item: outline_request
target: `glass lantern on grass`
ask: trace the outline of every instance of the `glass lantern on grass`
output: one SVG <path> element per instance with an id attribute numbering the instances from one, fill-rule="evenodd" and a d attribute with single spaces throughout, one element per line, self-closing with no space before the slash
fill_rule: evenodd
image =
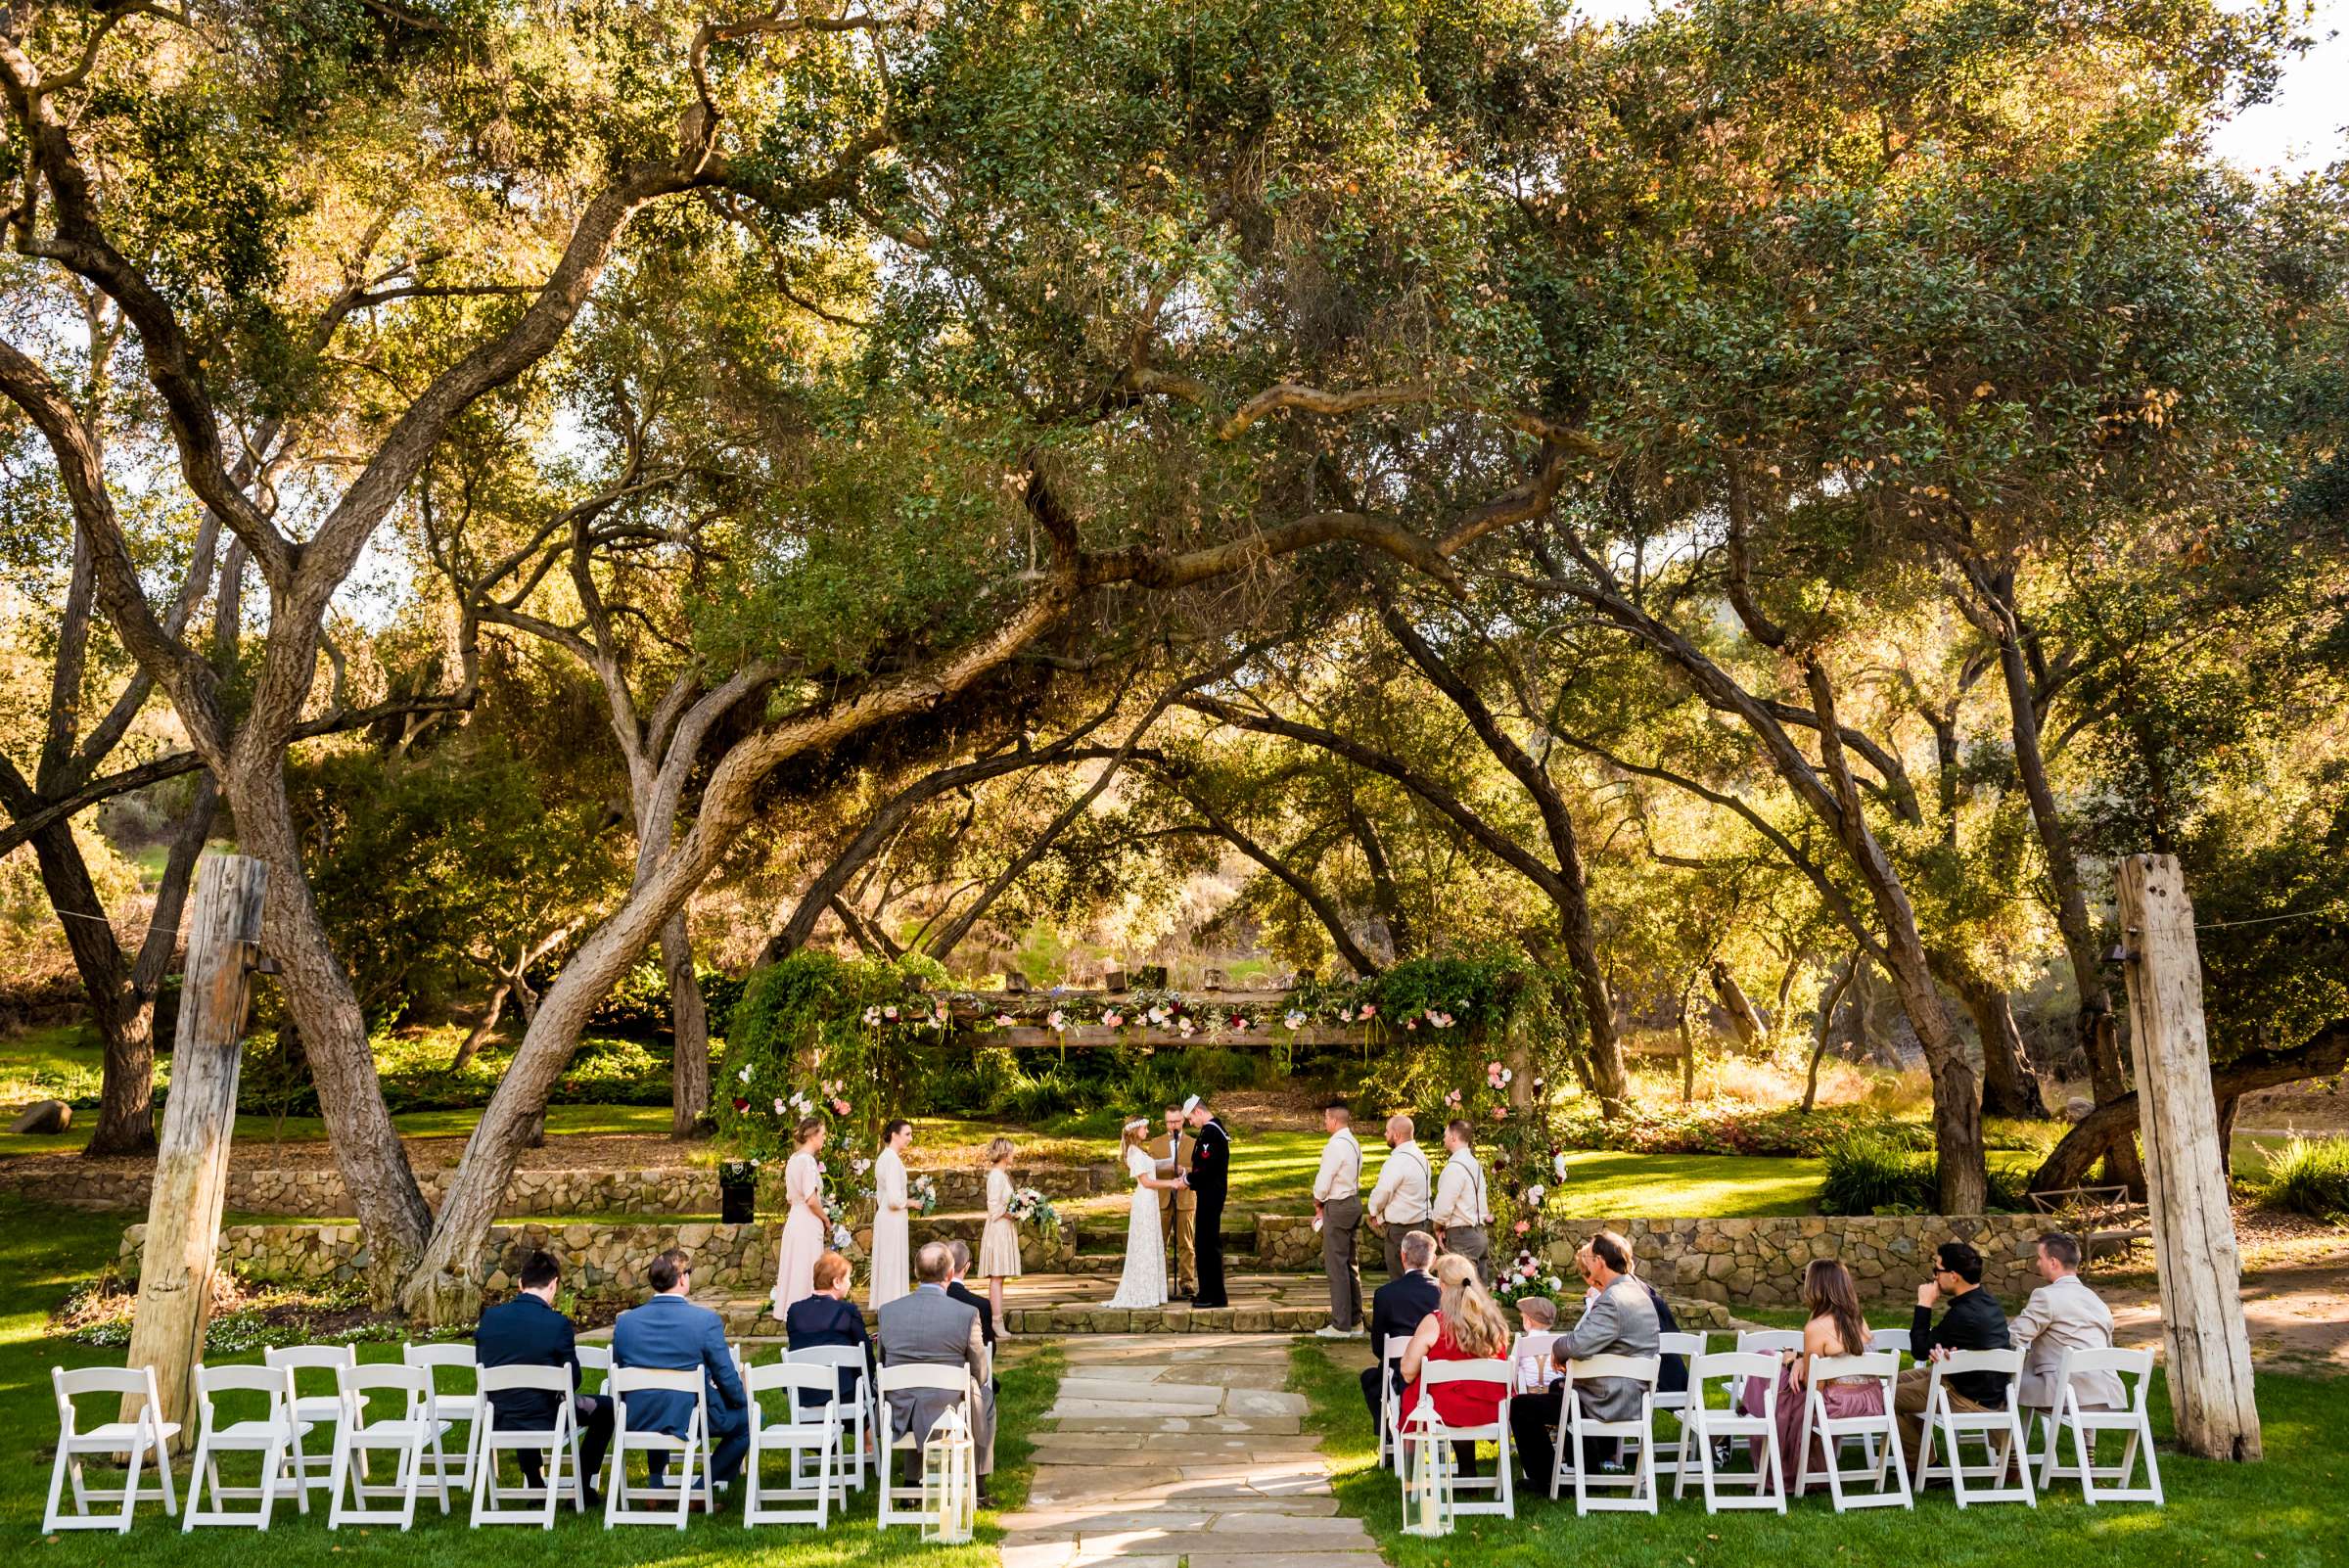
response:
<path id="1" fill-rule="evenodd" d="M 1421 1537 L 1448 1537 L 1455 1530 L 1456 1506 L 1454 1463 L 1450 1439 L 1435 1436 L 1432 1401 L 1422 1401 L 1406 1423 L 1403 1449 L 1405 1470 L 1404 1533 Z"/>
<path id="2" fill-rule="evenodd" d="M 961 1544 L 973 1540 L 976 1506 L 975 1447 L 964 1410 L 958 1406 L 942 1413 L 931 1428 L 923 1448 L 922 1510 L 921 1539 L 923 1543 Z"/>

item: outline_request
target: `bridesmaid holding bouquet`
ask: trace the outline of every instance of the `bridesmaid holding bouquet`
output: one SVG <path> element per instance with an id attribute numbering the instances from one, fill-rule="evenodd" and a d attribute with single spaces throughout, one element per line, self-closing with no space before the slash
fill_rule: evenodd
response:
<path id="1" fill-rule="evenodd" d="M 785 1180 L 788 1215 L 781 1237 L 777 1280 L 773 1291 L 775 1318 L 784 1319 L 793 1304 L 814 1293 L 813 1274 L 816 1263 L 826 1250 L 828 1227 L 824 1206 L 822 1170 L 818 1157 L 827 1136 L 821 1120 L 810 1116 L 801 1121 L 795 1130 L 800 1146 L 787 1163 Z"/>
<path id="2" fill-rule="evenodd" d="M 902 1153 L 912 1142 L 912 1125 L 904 1119 L 893 1119 L 884 1126 L 882 1146 L 874 1165 L 876 1207 L 873 1222 L 869 1304 L 874 1310 L 910 1292 L 910 1197 Z"/>
<path id="3" fill-rule="evenodd" d="M 1015 1148 L 1010 1138 L 998 1135 L 985 1148 L 988 1171 L 986 1181 L 987 1216 L 977 1262 L 977 1272 L 989 1281 L 989 1295 L 993 1321 L 1003 1323 L 1004 1279 L 1021 1275 L 1022 1269 L 1017 1222 L 1010 1213 L 1015 1187 L 1008 1169 Z"/>

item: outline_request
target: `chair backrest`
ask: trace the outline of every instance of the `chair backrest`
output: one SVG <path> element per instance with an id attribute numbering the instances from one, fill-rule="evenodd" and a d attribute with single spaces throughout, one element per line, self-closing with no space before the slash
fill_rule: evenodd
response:
<path id="1" fill-rule="evenodd" d="M 1872 1351 L 1862 1355 L 1837 1358 L 1814 1357 L 1809 1365 L 1808 1386 L 1815 1388 L 1825 1382 L 1842 1379 L 1873 1379 L 1889 1383 L 1899 1375 L 1899 1356 L 1891 1352 Z"/>
<path id="2" fill-rule="evenodd" d="M 2072 1378 L 2087 1373 L 2112 1373 L 2132 1382 L 2128 1407 L 2141 1415 L 2144 1412 L 2150 1376 L 2156 1357 L 2150 1350 L 2108 1347 L 2066 1351 L 2058 1366 L 2057 1388 L 2067 1388 Z"/>
<path id="3" fill-rule="evenodd" d="M 1913 1356 L 1912 1333 L 1910 1328 L 1876 1328 L 1871 1326 L 1869 1330 L 1869 1350 L 1879 1352 L 1894 1352 Z"/>
<path id="4" fill-rule="evenodd" d="M 856 1378 L 856 1393 L 864 1393 L 870 1381 L 867 1373 L 868 1363 L 865 1351 L 859 1346 L 812 1346 L 785 1352 L 781 1363 L 852 1370 Z"/>
<path id="5" fill-rule="evenodd" d="M 422 1404 L 432 1397 L 431 1371 L 426 1367 L 387 1362 L 361 1363 L 354 1361 L 337 1368 L 338 1385 L 350 1415 L 363 1422 L 369 1414 L 360 1396 L 380 1391 L 404 1395 L 403 1408 L 396 1416 L 379 1407 L 376 1413 L 377 1420 L 413 1417 Z"/>
<path id="6" fill-rule="evenodd" d="M 704 1375 L 700 1368 L 674 1369 L 616 1366 L 611 1370 L 609 1388 L 614 1395 L 653 1390 L 698 1395 L 704 1391 Z"/>
<path id="7" fill-rule="evenodd" d="M 273 1415 L 278 1405 L 294 1398 L 291 1369 L 250 1364 L 209 1365 L 200 1361 L 194 1368 L 198 1402 L 206 1405 L 217 1394 L 237 1392 L 257 1392 L 268 1396 Z"/>
<path id="8" fill-rule="evenodd" d="M 355 1349 L 350 1346 L 302 1345 L 299 1346 L 265 1348 L 264 1365 L 286 1368 L 298 1393 L 300 1385 L 300 1372 L 307 1370 L 321 1370 L 336 1374 L 345 1366 L 357 1364 Z"/>
<path id="9" fill-rule="evenodd" d="M 755 1404 L 758 1394 L 773 1391 L 789 1391 L 796 1396 L 802 1393 L 820 1394 L 827 1403 L 838 1398 L 837 1369 L 829 1364 L 786 1360 L 751 1366 L 744 1373 L 745 1390 Z"/>
<path id="10" fill-rule="evenodd" d="M 1612 1354 L 1572 1360 L 1567 1363 L 1568 1384 L 1598 1379 L 1622 1379 L 1652 1385 L 1657 1381 L 1661 1370 L 1659 1358 Z"/>
<path id="11" fill-rule="evenodd" d="M 470 1370 L 478 1366 L 478 1351 L 471 1343 L 404 1343 L 402 1347 L 402 1360 L 405 1364 L 432 1367 L 452 1367 Z"/>
<path id="12" fill-rule="evenodd" d="M 1952 1376 L 1975 1372 L 2004 1374 L 2004 1396 L 2000 1403 L 1989 1408 L 2004 1409 L 2012 1407 L 2023 1360 L 2020 1350 L 1991 1350 L 1952 1351 L 1942 1358 L 1931 1361 L 1931 1388 L 1938 1388 Z"/>
<path id="13" fill-rule="evenodd" d="M 1658 1355 L 1663 1356 L 1680 1356 L 1691 1358 L 1705 1354 L 1709 1336 L 1704 1332 L 1676 1331 L 1660 1333 L 1658 1337 Z"/>
<path id="14" fill-rule="evenodd" d="M 1724 1379 L 1738 1381 L 1751 1378 L 1760 1378 L 1774 1385 L 1781 1364 L 1776 1357 L 1766 1353 L 1738 1351 L 1700 1354 L 1691 1358 L 1689 1368 L 1691 1403 L 1696 1403 L 1695 1394 L 1705 1384 Z"/>
<path id="15" fill-rule="evenodd" d="M 77 1368 L 52 1367 L 53 1382 L 63 1433 L 69 1435 L 76 1431 L 72 1400 L 81 1395 L 138 1396 L 147 1400 L 142 1413 L 161 1413 L 152 1367 L 94 1366 Z"/>
<path id="16" fill-rule="evenodd" d="M 882 1393 L 927 1390 L 944 1391 L 967 1396 L 970 1388 L 970 1374 L 966 1366 L 910 1363 L 882 1367 L 878 1387 Z"/>
<path id="17" fill-rule="evenodd" d="M 1801 1351 L 1804 1346 L 1804 1336 L 1801 1330 L 1743 1330 L 1737 1334 L 1736 1347 L 1737 1352 L 1773 1354 L 1786 1350 Z"/>
<path id="18" fill-rule="evenodd" d="M 531 1391 L 570 1395 L 575 1391 L 569 1366 L 552 1366 L 530 1364 L 514 1364 L 478 1368 L 478 1390 L 485 1396 L 495 1393 Z"/>
<path id="19" fill-rule="evenodd" d="M 1387 1335 L 1382 1351 L 1382 1360 L 1390 1365 L 1399 1362 L 1404 1353 L 1407 1348 L 1413 1336 L 1405 1334 Z"/>
<path id="20" fill-rule="evenodd" d="M 609 1344 L 579 1344 L 575 1348 L 579 1368 L 579 1393 L 593 1392 L 590 1384 L 590 1374 L 601 1374 L 606 1381 L 614 1363 L 613 1354 Z M 600 1381 L 595 1387 L 604 1386 Z"/>
<path id="21" fill-rule="evenodd" d="M 1507 1360 L 1493 1358 L 1471 1360 L 1428 1360 L 1423 1363 L 1421 1378 L 1423 1386 L 1429 1388 L 1445 1384 L 1485 1382 L 1499 1383 L 1506 1392 L 1514 1384 L 1514 1363 Z"/>

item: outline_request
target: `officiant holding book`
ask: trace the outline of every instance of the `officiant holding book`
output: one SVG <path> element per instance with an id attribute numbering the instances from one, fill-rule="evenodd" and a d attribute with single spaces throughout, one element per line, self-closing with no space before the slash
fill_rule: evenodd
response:
<path id="1" fill-rule="evenodd" d="M 1228 1135 L 1201 1096 L 1193 1095 L 1184 1101 L 1183 1112 L 1194 1144 L 1186 1183 L 1196 1196 L 1195 1218 L 1198 1287 L 1192 1305 L 1205 1310 L 1228 1307 L 1223 1268 L 1221 1222 L 1226 1198 L 1231 1147 Z"/>

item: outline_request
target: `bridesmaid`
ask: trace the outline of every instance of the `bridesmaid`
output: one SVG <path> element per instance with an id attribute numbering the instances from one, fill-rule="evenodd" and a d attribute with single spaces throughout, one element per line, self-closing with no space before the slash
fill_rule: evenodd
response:
<path id="1" fill-rule="evenodd" d="M 997 1135 L 987 1147 L 986 1221 L 977 1262 L 977 1272 L 988 1280 L 991 1315 L 997 1326 L 1003 1323 L 1004 1280 L 1022 1273 L 1018 1227 L 1009 1211 L 1015 1188 L 1008 1168 L 1015 1147 L 1009 1138 Z"/>
<path id="2" fill-rule="evenodd" d="M 874 1166 L 877 1204 L 872 1229 L 869 1306 L 875 1310 L 910 1292 L 909 1200 L 902 1152 L 912 1143 L 912 1125 L 904 1119 L 893 1119 L 884 1126 L 881 1148 Z"/>
<path id="3" fill-rule="evenodd" d="M 810 1117 L 802 1120 L 795 1130 L 799 1146 L 786 1165 L 785 1183 L 788 1214 L 781 1237 L 777 1280 L 773 1291 L 775 1318 L 786 1319 L 792 1304 L 812 1294 L 815 1264 L 825 1251 L 829 1227 L 825 1215 L 821 1165 L 817 1158 L 827 1139 L 821 1119 Z"/>

